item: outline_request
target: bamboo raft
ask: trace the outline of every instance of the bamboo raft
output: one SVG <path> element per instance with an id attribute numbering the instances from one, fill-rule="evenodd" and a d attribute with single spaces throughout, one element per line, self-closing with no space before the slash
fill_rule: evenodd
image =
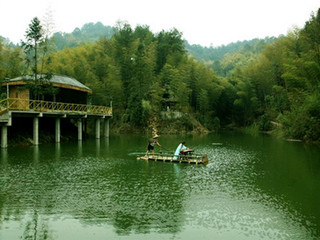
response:
<path id="1" fill-rule="evenodd" d="M 181 155 L 174 157 L 173 154 L 163 153 L 159 153 L 151 154 L 151 153 L 147 156 L 143 156 L 137 157 L 137 160 L 141 160 L 158 161 L 166 162 L 181 163 L 194 164 L 198 165 L 199 164 L 203 164 L 208 163 L 208 159 L 207 154 L 199 155 L 200 154 Z"/>

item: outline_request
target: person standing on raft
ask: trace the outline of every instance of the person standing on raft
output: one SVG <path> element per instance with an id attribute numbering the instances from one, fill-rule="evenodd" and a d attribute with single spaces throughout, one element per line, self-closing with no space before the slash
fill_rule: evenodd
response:
<path id="1" fill-rule="evenodd" d="M 149 152 L 152 151 L 152 154 L 154 154 L 154 146 L 157 145 L 160 147 L 161 147 L 161 146 L 158 141 L 159 135 L 156 134 L 154 137 L 149 139 L 147 149 L 146 156 L 148 157 Z"/>

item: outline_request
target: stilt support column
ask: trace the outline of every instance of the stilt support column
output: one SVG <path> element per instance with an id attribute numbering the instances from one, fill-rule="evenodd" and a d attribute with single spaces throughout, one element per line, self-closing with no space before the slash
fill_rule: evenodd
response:
<path id="1" fill-rule="evenodd" d="M 80 117 L 78 120 L 78 125 L 77 123 L 78 127 L 78 140 L 81 141 L 82 141 L 82 120 Z"/>
<path id="2" fill-rule="evenodd" d="M 8 131 L 8 127 L 6 126 L 2 126 L 1 129 L 1 148 L 7 148 L 8 142 L 8 137 L 7 133 Z"/>
<path id="3" fill-rule="evenodd" d="M 95 126 L 96 135 L 96 139 L 100 139 L 100 118 L 97 118 L 95 123 L 96 127 Z"/>
<path id="4" fill-rule="evenodd" d="M 36 116 L 33 120 L 33 141 L 34 145 L 39 145 L 39 118 L 37 117 Z"/>
<path id="5" fill-rule="evenodd" d="M 60 118 L 56 118 L 55 123 L 55 139 L 56 143 L 60 143 L 61 133 L 61 127 L 60 129 L 61 124 L 61 120 Z"/>
<path id="6" fill-rule="evenodd" d="M 109 137 L 109 119 L 108 118 L 104 120 L 104 137 L 107 137 L 105 138 Z"/>

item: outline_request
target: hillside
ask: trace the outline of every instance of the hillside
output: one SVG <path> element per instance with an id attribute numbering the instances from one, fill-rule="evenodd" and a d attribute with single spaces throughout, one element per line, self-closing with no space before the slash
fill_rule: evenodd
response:
<path id="1" fill-rule="evenodd" d="M 224 45 L 217 47 L 204 47 L 200 45 L 196 44 L 191 45 L 185 40 L 185 45 L 187 50 L 190 55 L 194 56 L 197 60 L 202 61 L 219 61 L 224 58 L 225 54 L 231 54 L 242 51 L 241 52 L 245 51 L 255 53 L 259 53 L 265 46 L 274 42 L 278 38 L 272 37 L 267 37 L 263 39 L 256 39 L 241 41 Z"/>
<path id="2" fill-rule="evenodd" d="M 185 49 L 188 54 L 196 58 L 196 60 L 204 62 L 220 76 L 225 77 L 231 74 L 240 60 L 242 64 L 248 61 L 254 55 L 258 54 L 268 45 L 272 44 L 278 38 L 274 37 L 267 37 L 263 39 L 256 39 L 241 41 L 217 47 L 206 47 L 196 44 L 190 45 L 187 40 L 184 40 Z M 55 47 L 57 51 L 67 48 L 75 47 L 88 42 L 94 42 L 99 40 L 103 37 L 110 39 L 115 33 L 114 27 L 109 26 L 105 26 L 100 22 L 95 23 L 86 23 L 80 28 L 75 28 L 73 32 L 69 33 L 55 32 L 53 36 Z"/>
<path id="3" fill-rule="evenodd" d="M 225 54 L 233 54 L 237 52 L 241 52 L 245 51 L 255 53 L 259 53 L 264 47 L 266 45 L 270 44 L 277 39 L 274 37 L 267 37 L 263 39 L 256 39 L 241 41 L 224 45 L 217 47 L 206 47 L 196 44 L 190 45 L 186 39 L 185 42 L 185 48 L 188 53 L 193 56 L 199 61 L 219 61 L 224 58 Z M 55 43 L 57 50 L 61 50 L 66 47 L 74 47 L 87 42 L 93 42 L 98 40 L 102 37 L 109 39 L 113 36 L 115 32 L 113 27 L 104 25 L 100 22 L 95 23 L 88 23 L 84 24 L 81 28 L 75 28 L 73 32 L 69 33 L 56 32 L 53 36 L 55 40 Z"/>
<path id="4" fill-rule="evenodd" d="M 204 47 L 200 45 L 191 45 L 185 40 L 185 46 L 187 51 L 189 55 L 193 56 L 199 61 L 203 61 L 206 65 L 212 69 L 221 77 L 226 77 L 232 75 L 237 67 L 245 66 L 251 61 L 257 57 L 265 48 L 275 42 L 278 39 L 274 37 L 267 37 L 263 39 L 256 39 L 241 41 L 235 43 L 231 43 L 227 45 L 223 45 L 218 47 Z"/>
<path id="5" fill-rule="evenodd" d="M 105 37 L 109 39 L 113 36 L 114 32 L 113 28 L 109 26 L 105 26 L 100 22 L 96 22 L 98 23 L 88 23 L 84 24 L 81 28 L 75 28 L 72 33 L 67 33 L 57 32 L 53 34 L 53 36 L 57 50 L 61 50 L 64 48 L 68 48 L 77 46 L 84 43 L 98 41 L 101 37 Z"/>
<path id="6" fill-rule="evenodd" d="M 231 55 L 239 52 L 243 52 L 256 54 L 260 52 L 265 46 L 270 44 L 274 42 L 277 38 L 273 37 L 267 37 L 263 39 L 254 39 L 250 40 L 240 41 L 233 43 L 216 47 L 206 47 L 196 44 L 191 44 L 186 40 L 184 40 L 185 48 L 188 54 L 194 57 L 197 61 L 212 62 L 210 63 L 216 62 L 212 67 L 215 71 L 219 72 L 216 66 L 217 66 L 217 61 L 221 61 L 226 55 Z M 88 42 L 94 42 L 99 40 L 103 37 L 110 39 L 115 33 L 114 27 L 104 25 L 100 22 L 94 23 L 85 23 L 81 28 L 76 28 L 70 33 L 60 32 L 56 32 L 53 34 L 54 44 L 56 51 L 63 50 L 61 49 L 75 47 Z M 0 39 L 5 43 L 9 43 L 13 48 L 15 45 L 11 43 L 9 39 L 4 37 L 0 36 Z"/>

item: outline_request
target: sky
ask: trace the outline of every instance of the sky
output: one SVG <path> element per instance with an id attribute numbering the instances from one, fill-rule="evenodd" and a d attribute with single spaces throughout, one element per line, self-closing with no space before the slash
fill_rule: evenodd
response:
<path id="1" fill-rule="evenodd" d="M 320 0 L 160 0 L 156 1 L 152 0 L 56 0 L 0 0 L 0 36 L 10 39 L 13 43 L 18 43 L 25 38 L 25 33 L 32 19 L 36 17 L 43 21 L 48 13 L 52 15 L 51 20 L 54 24 L 54 32 L 71 32 L 77 27 L 81 28 L 83 24 L 91 22 L 95 23 L 99 21 L 105 25 L 114 26 L 119 20 L 128 22 L 133 28 L 137 25 L 148 25 L 154 33 L 175 28 L 183 33 L 183 37 L 191 44 L 199 44 L 203 46 L 220 46 L 233 42 L 274 36 L 285 35 L 295 27 L 302 28 L 313 12 L 316 13 L 320 5 Z"/>

